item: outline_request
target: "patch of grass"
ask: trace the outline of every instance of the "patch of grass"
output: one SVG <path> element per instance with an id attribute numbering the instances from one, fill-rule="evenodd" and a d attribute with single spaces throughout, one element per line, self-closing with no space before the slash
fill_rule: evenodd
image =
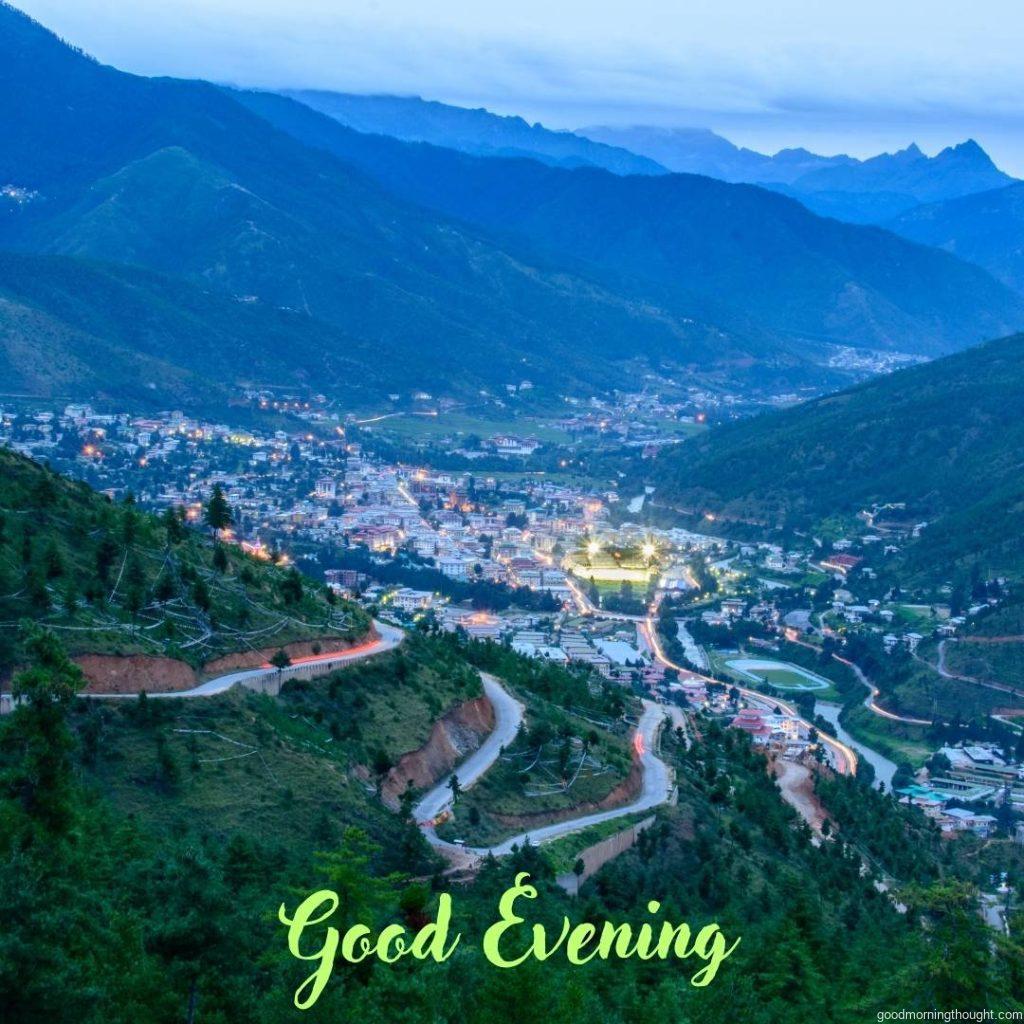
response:
<path id="1" fill-rule="evenodd" d="M 631 828 L 637 823 L 651 816 L 653 812 L 648 810 L 593 825 L 543 845 L 543 855 L 551 866 L 554 873 L 558 875 L 572 871 L 575 864 L 581 853 L 588 848 L 612 836 Z"/>
<path id="2" fill-rule="evenodd" d="M 346 826 L 356 825 L 392 844 L 420 847 L 421 837 L 380 803 L 375 788 L 392 761 L 427 741 L 434 722 L 454 705 L 480 694 L 479 675 L 442 645 L 412 636 L 400 650 L 341 670 L 324 679 L 289 683 L 278 698 L 236 689 L 215 697 L 187 700 L 79 701 L 72 719 L 79 739 L 81 772 L 86 781 L 104 793 L 123 812 L 138 818 L 158 832 L 177 836 L 197 827 L 228 840 L 235 835 L 255 835 L 293 857 L 332 847 Z"/>
<path id="3" fill-rule="evenodd" d="M 875 714 L 861 704 L 855 704 L 842 712 L 840 721 L 853 737 L 898 764 L 904 760 L 918 768 L 934 753 L 934 745 L 925 738 L 927 727 L 911 725 L 894 721 Z"/>
<path id="4" fill-rule="evenodd" d="M 631 766 L 631 747 L 625 722 L 607 729 L 534 698 L 528 698 L 525 729 L 479 782 L 459 797 L 452 818 L 437 830 L 446 839 L 461 839 L 472 845 L 491 844 L 524 829 L 503 823 L 499 816 L 544 815 L 560 816 L 562 812 L 601 801 L 624 780 Z"/>

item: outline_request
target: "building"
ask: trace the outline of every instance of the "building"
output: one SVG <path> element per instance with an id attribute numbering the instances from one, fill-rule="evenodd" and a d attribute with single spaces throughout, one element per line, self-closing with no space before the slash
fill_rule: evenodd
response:
<path id="1" fill-rule="evenodd" d="M 948 808 L 938 820 L 942 831 L 947 833 L 954 832 L 971 831 L 980 837 L 987 838 L 996 826 L 996 819 L 993 815 L 982 814 L 959 808 Z"/>
<path id="2" fill-rule="evenodd" d="M 433 605 L 435 595 L 430 591 L 424 591 L 406 587 L 399 590 L 392 595 L 392 602 L 395 607 L 408 614 L 427 609 Z"/>
<path id="3" fill-rule="evenodd" d="M 332 501 L 336 499 L 337 495 L 337 487 L 335 479 L 331 477 L 324 476 L 317 479 L 315 487 L 315 494 L 318 499 Z"/>

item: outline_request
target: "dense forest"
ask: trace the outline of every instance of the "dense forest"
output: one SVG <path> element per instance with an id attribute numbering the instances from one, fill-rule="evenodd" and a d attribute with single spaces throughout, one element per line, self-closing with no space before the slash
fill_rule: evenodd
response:
<path id="1" fill-rule="evenodd" d="M 0 939 L 0 1001 L 9 1020 L 278 1022 L 285 1020 L 518 1022 L 637 1021 L 655 1014 L 675 1020 L 718 1022 L 742 1016 L 756 1024 L 806 1020 L 859 1021 L 883 1008 L 1021 1008 L 1023 952 L 1015 942 L 990 932 L 978 914 L 970 874 L 902 810 L 859 782 L 821 788 L 836 823 L 831 838 L 819 844 L 779 796 L 760 756 L 741 734 L 709 724 L 689 750 L 676 734 L 663 738 L 663 752 L 677 767 L 679 806 L 663 810 L 635 849 L 609 864 L 572 899 L 556 886 L 543 847 L 486 863 L 471 885 L 453 885 L 412 827 L 380 806 L 370 790 L 330 797 L 328 764 L 364 757 L 343 734 L 343 751 L 316 758 L 287 786 L 266 779 L 276 827 L 253 805 L 225 830 L 222 812 L 165 814 L 181 792 L 239 768 L 184 760 L 158 780 L 130 779 L 124 746 L 132 736 L 170 734 L 169 723 L 143 702 L 109 713 L 101 744 L 89 740 L 89 712 L 73 697 L 81 677 L 51 635 L 34 631 L 26 641 L 35 663 L 16 684 L 26 701 L 0 725 L 0 905 L 7 923 Z M 660 900 L 666 920 L 717 924 L 742 941 L 711 986 L 690 985 L 691 965 L 614 960 L 570 968 L 557 958 L 504 971 L 485 962 L 478 938 L 496 916 L 497 899 L 519 871 L 528 871 L 541 892 L 529 918 L 556 930 L 559 920 L 635 922 L 649 898 Z M 431 918 L 440 892 L 452 891 L 462 945 L 445 964 L 364 964 L 338 968 L 317 1005 L 303 1015 L 292 1007 L 292 994 L 309 969 L 289 956 L 275 911 L 320 886 L 340 894 L 334 924 L 403 922 L 413 927 Z M 403 670 L 393 663 L 359 674 L 347 669 L 323 684 L 303 717 L 312 730 L 320 707 L 326 735 L 333 720 L 359 730 L 358 744 L 372 744 L 383 720 L 373 710 L 376 688 L 421 676 L 427 659 L 459 657 L 449 641 L 418 640 Z M 274 767 L 316 739 L 293 731 L 296 694 L 218 702 L 233 733 L 251 716 L 259 748 Z M 551 667 L 517 673 L 517 685 L 578 689 Z M 899 871 L 903 909 L 874 880 Z M 124 784 L 145 788 L 148 798 L 126 814 Z M 496 668 L 510 659 L 471 645 L 464 652 Z M 316 800 L 338 815 L 304 831 Z M 255 800 L 253 785 L 238 788 L 242 802 Z M 293 811 L 296 840 L 289 841 L 286 822 Z M 342 693 L 346 703 L 335 717 L 329 709 Z"/>
<path id="2" fill-rule="evenodd" d="M 908 522 L 928 522 L 918 541 L 908 544 L 900 559 L 906 576 L 967 580 L 976 566 L 983 579 L 1024 572 L 1021 520 L 1021 452 L 1024 448 L 1024 423 L 1015 415 L 1024 378 L 1024 336 L 1016 335 L 920 366 L 877 378 L 857 387 L 783 411 L 751 418 L 709 433 L 666 451 L 648 471 L 656 504 L 699 521 L 709 511 L 717 517 L 716 529 L 792 530 L 818 527 L 830 517 L 850 518 L 875 504 L 903 503 Z"/>

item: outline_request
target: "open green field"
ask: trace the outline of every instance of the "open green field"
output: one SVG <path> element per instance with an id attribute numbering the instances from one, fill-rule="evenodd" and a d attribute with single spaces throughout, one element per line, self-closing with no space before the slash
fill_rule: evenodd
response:
<path id="1" fill-rule="evenodd" d="M 456 410 L 435 415 L 423 415 L 415 413 L 388 414 L 377 422 L 363 424 L 363 429 L 371 429 L 374 433 L 400 440 L 413 441 L 435 440 L 444 437 L 467 437 L 473 435 L 485 439 L 496 434 L 508 434 L 534 438 L 545 443 L 566 444 L 572 441 L 568 433 L 552 426 L 543 420 L 530 417 L 492 417 L 465 411 Z"/>
<path id="2" fill-rule="evenodd" d="M 825 695 L 826 691 L 832 691 L 831 682 L 821 676 L 806 669 L 788 663 L 758 658 L 733 658 L 724 662 L 725 667 L 734 675 L 749 683 L 766 682 L 781 690 L 812 692 L 822 699 L 828 699 Z"/>

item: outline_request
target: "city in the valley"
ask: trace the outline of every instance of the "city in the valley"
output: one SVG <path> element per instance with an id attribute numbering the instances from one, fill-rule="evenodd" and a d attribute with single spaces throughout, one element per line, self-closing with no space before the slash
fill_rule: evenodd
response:
<path id="1" fill-rule="evenodd" d="M 1024 749 L 1011 698 L 991 711 L 985 736 L 973 735 L 939 699 L 929 708 L 881 690 L 878 684 L 911 673 L 927 682 L 956 679 L 953 656 L 999 607 L 1007 592 L 1005 580 L 977 580 L 970 592 L 947 585 L 913 591 L 894 586 L 887 568 L 903 546 L 929 527 L 897 505 L 865 508 L 840 536 L 793 535 L 788 540 L 720 537 L 710 514 L 698 530 L 657 524 L 657 487 L 630 488 L 629 463 L 702 428 L 707 412 L 638 396 L 623 410 L 597 403 L 558 421 L 523 417 L 519 429 L 487 431 L 487 420 L 446 428 L 444 405 L 431 408 L 431 434 L 390 432 L 389 418 L 338 413 L 324 401 L 278 401 L 266 394 L 251 396 L 261 413 L 274 412 L 276 425 L 256 416 L 244 429 L 173 411 L 141 415 L 80 404 L 7 406 L 0 421 L 1 443 L 93 485 L 116 501 L 127 495 L 154 512 L 172 509 L 199 526 L 215 488 L 231 508 L 231 522 L 218 535 L 258 560 L 296 567 L 385 621 L 492 641 L 528 657 L 589 670 L 633 693 L 664 705 L 684 732 L 709 719 L 743 731 L 771 756 L 783 795 L 816 828 L 822 819 L 808 780 L 821 764 L 841 773 L 868 773 L 876 787 L 922 809 L 945 833 L 987 836 L 1024 806 Z M 1003 683 L 978 681 L 996 693 Z"/>

